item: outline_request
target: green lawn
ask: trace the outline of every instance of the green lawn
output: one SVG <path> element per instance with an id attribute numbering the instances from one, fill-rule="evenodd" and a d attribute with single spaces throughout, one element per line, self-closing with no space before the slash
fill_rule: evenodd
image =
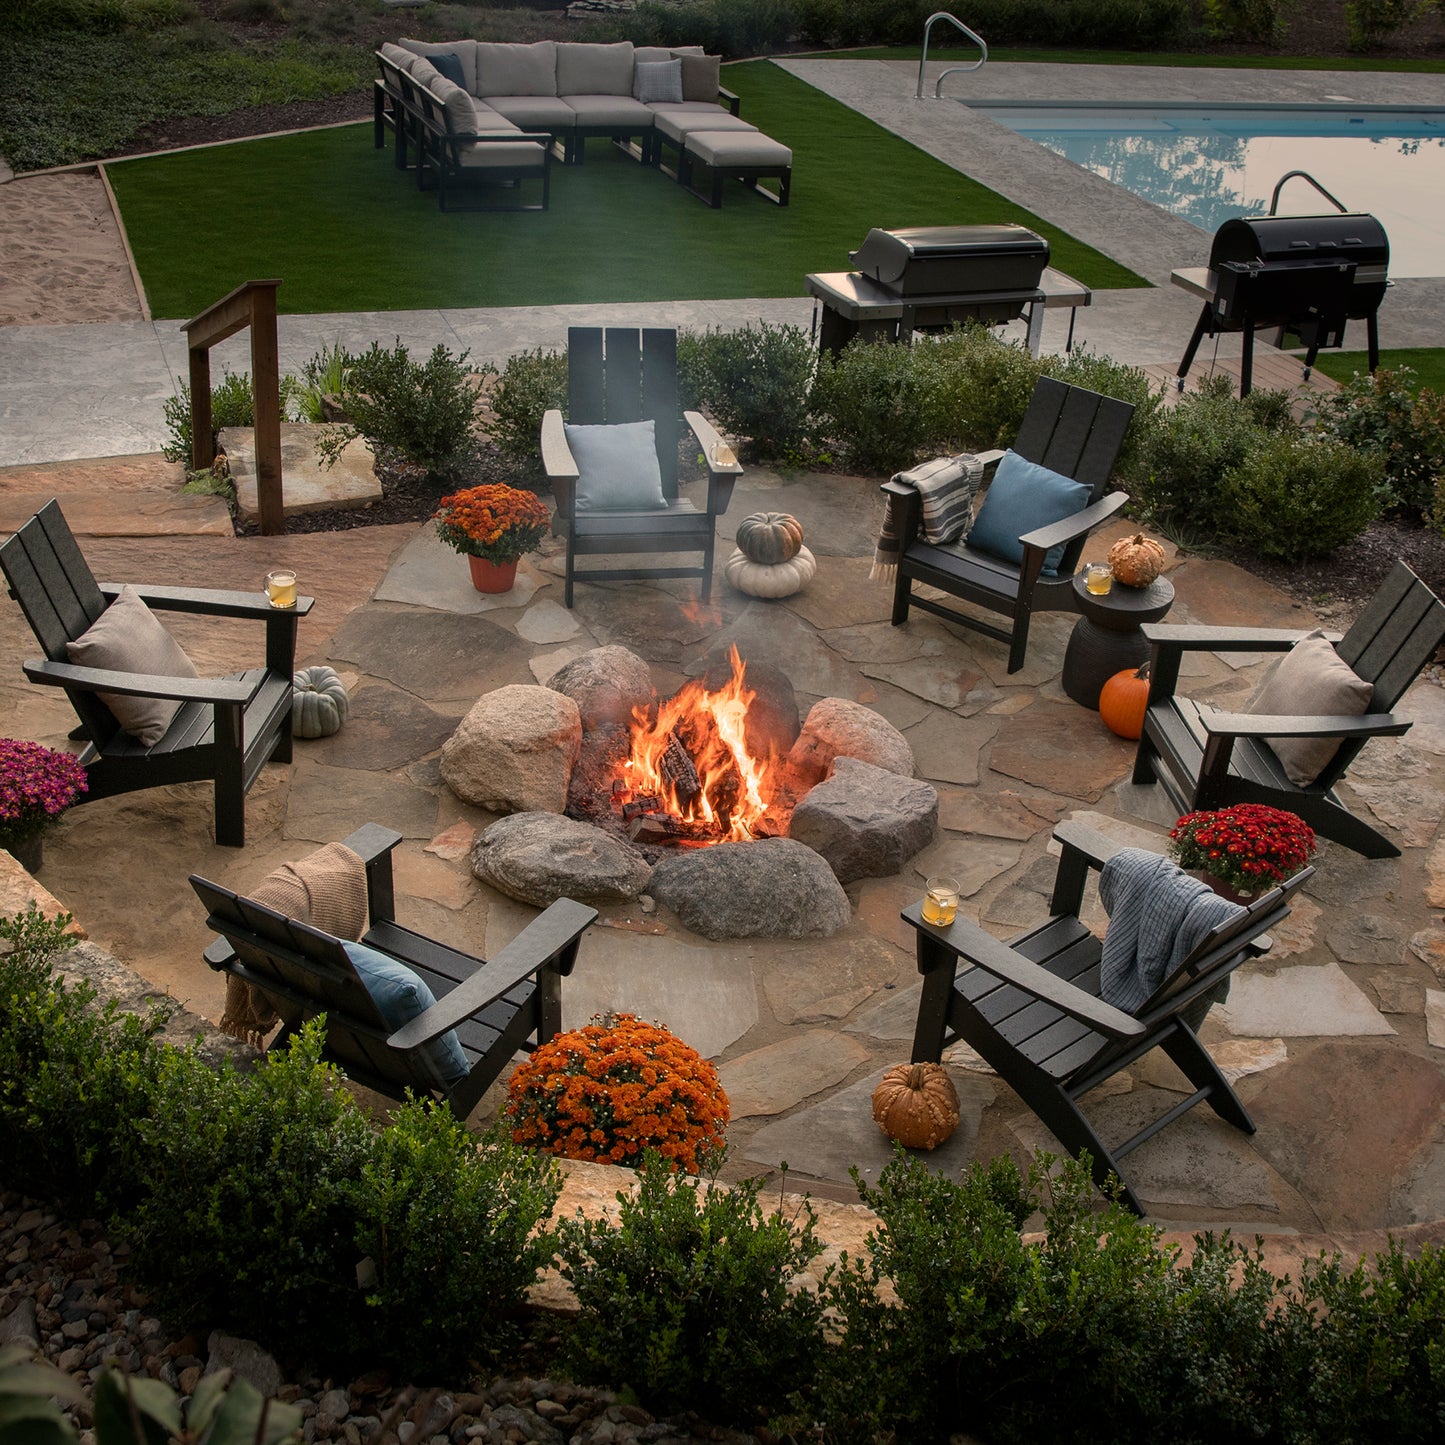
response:
<path id="1" fill-rule="evenodd" d="M 782 210 L 733 185 L 718 212 L 597 140 L 582 167 L 554 167 L 549 213 L 439 213 L 433 194 L 418 194 L 412 176 L 394 170 L 389 150 L 374 151 L 369 124 L 240 143 L 107 166 L 153 315 L 175 319 L 195 314 L 248 278 L 281 277 L 278 306 L 292 313 L 803 295 L 808 272 L 841 270 L 870 227 L 1017 221 L 1049 238 L 1053 264 L 1096 289 L 1145 285 L 1135 274 L 763 60 L 727 67 L 724 82 L 743 96 L 743 115 L 794 151 L 792 204 Z"/>
<path id="2" fill-rule="evenodd" d="M 1380 365 L 1385 369 L 1411 368 L 1416 374 L 1417 387 L 1445 393 L 1445 349 L 1416 348 L 1381 350 Z M 1319 353 L 1316 364 L 1318 370 L 1339 381 L 1347 382 L 1356 371 L 1363 374 L 1368 370 L 1368 354 L 1364 351 L 1332 351 Z"/>

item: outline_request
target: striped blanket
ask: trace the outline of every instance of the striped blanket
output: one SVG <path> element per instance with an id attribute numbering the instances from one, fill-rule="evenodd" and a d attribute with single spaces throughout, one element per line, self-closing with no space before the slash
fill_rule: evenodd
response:
<path id="1" fill-rule="evenodd" d="M 984 463 L 970 452 L 953 457 L 944 457 L 894 475 L 891 481 L 914 488 L 922 501 L 922 536 L 929 544 L 940 545 L 957 541 L 971 524 L 973 499 L 983 477 Z M 869 580 L 893 580 L 902 545 L 901 498 L 886 497 L 884 516 Z"/>

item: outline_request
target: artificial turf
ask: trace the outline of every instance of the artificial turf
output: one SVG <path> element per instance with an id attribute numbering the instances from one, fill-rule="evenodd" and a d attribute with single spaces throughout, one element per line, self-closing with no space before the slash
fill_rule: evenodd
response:
<path id="1" fill-rule="evenodd" d="M 1406 366 L 1416 373 L 1410 382 L 1414 389 L 1426 388 L 1445 394 L 1445 350 L 1433 348 L 1400 349 L 1385 349 L 1380 352 L 1380 364 L 1383 369 L 1396 370 Z M 1356 372 L 1363 374 L 1368 370 L 1368 353 L 1362 351 L 1320 352 L 1316 362 L 1317 370 L 1341 382 L 1348 382 Z"/>
<path id="2" fill-rule="evenodd" d="M 1017 221 L 1049 239 L 1052 264 L 1095 289 L 1146 285 L 1135 274 L 766 61 L 728 66 L 723 83 L 742 96 L 742 115 L 795 152 L 791 205 L 780 209 L 730 182 L 718 212 L 602 141 L 591 141 L 582 167 L 554 166 L 548 213 L 439 213 L 433 193 L 418 194 L 412 174 L 395 170 L 389 149 L 373 150 L 370 124 L 243 142 L 107 165 L 152 314 L 175 319 L 197 313 L 247 279 L 281 277 L 278 304 L 283 312 L 302 313 L 803 295 L 806 273 L 843 270 L 870 228 Z"/>

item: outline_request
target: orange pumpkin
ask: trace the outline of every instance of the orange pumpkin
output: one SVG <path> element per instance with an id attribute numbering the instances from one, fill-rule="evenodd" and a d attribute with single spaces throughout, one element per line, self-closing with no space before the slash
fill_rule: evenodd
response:
<path id="1" fill-rule="evenodd" d="M 1106 681 L 1101 691 L 1098 705 L 1101 718 L 1111 731 L 1122 738 L 1137 740 L 1141 736 L 1149 695 L 1149 665 L 1147 661 L 1136 670 L 1126 669 L 1115 674 Z"/>
<path id="2" fill-rule="evenodd" d="M 885 1135 L 908 1148 L 931 1150 L 951 1136 L 959 1121 L 959 1100 L 951 1079 L 942 1065 L 931 1063 L 900 1064 L 889 1069 L 876 1087 L 872 1097 L 873 1118 Z"/>
<path id="3" fill-rule="evenodd" d="M 1140 532 L 1130 537 L 1120 539 L 1110 547 L 1107 558 L 1114 577 L 1123 585 L 1142 588 L 1151 584 L 1163 570 L 1166 557 L 1163 545 Z"/>

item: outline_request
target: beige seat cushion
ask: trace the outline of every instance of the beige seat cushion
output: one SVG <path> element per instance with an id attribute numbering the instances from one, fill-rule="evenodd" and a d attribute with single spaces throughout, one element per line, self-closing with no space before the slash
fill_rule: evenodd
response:
<path id="1" fill-rule="evenodd" d="M 575 114 L 577 126 L 586 127 L 617 127 L 630 126 L 637 130 L 651 129 L 653 117 L 650 108 L 630 97 L 608 94 L 588 95 L 584 94 L 562 97 Z"/>
<path id="2" fill-rule="evenodd" d="M 759 132 L 711 129 L 691 132 L 686 137 L 687 152 L 706 165 L 745 168 L 776 168 L 780 170 L 791 166 L 792 154 L 789 148 Z"/>
<path id="3" fill-rule="evenodd" d="M 538 96 L 556 96 L 556 43 L 551 40 L 529 44 L 478 42 L 476 47 L 478 84 L 475 94 L 490 101 L 493 97 Z"/>
<path id="4" fill-rule="evenodd" d="M 681 144 L 684 137 L 695 131 L 725 131 L 756 133 L 756 127 L 715 107 L 702 107 L 703 114 L 696 110 L 654 107 L 654 125 L 659 133 L 675 144 Z"/>
<path id="5" fill-rule="evenodd" d="M 575 128 L 577 114 L 566 101 L 557 97 L 507 94 L 487 97 L 487 105 L 524 130 L 548 132 L 554 134 L 566 135 Z"/>
<path id="6" fill-rule="evenodd" d="M 514 173 L 520 169 L 533 168 L 540 170 L 546 162 L 546 147 L 536 142 L 499 140 L 495 141 L 475 141 L 464 144 L 460 149 L 459 162 L 464 169 L 474 172 L 500 171 Z"/>
<path id="7" fill-rule="evenodd" d="M 1359 678 L 1320 631 L 1299 640 L 1277 665 L 1246 709 L 1252 716 L 1279 715 L 1310 717 L 1358 717 L 1368 712 L 1373 696 L 1373 685 Z M 1302 787 L 1313 783 L 1337 753 L 1341 740 L 1328 738 L 1272 738 L 1267 740 L 1291 781 Z"/>
<path id="8" fill-rule="evenodd" d="M 199 674 L 180 646 L 132 588 L 126 586 L 80 639 L 67 643 L 67 657 L 72 664 L 127 673 L 193 679 Z M 124 730 L 145 746 L 152 746 L 163 738 L 181 704 L 171 699 L 98 693 Z"/>

